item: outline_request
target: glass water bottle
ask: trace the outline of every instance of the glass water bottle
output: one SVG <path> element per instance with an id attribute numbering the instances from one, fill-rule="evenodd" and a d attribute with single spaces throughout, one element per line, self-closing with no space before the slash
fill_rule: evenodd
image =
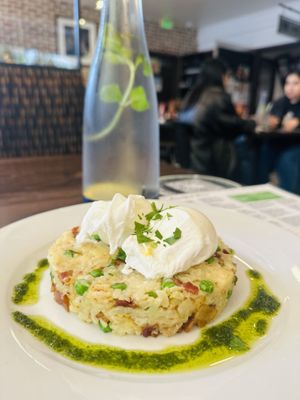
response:
<path id="1" fill-rule="evenodd" d="M 132 194 L 142 194 L 146 197 L 153 198 L 158 197 L 159 187 L 159 134 L 157 100 L 151 66 L 145 36 L 141 0 L 104 0 L 104 6 L 102 12 L 97 45 L 89 76 L 85 97 L 83 133 L 83 195 L 86 200 L 111 199 L 114 194 L 118 192 L 125 195 Z"/>

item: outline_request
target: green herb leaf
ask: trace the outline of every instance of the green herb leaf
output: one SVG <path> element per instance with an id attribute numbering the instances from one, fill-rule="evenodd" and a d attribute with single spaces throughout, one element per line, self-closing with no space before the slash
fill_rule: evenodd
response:
<path id="1" fill-rule="evenodd" d="M 109 103 L 120 103 L 120 102 L 122 99 L 122 94 L 120 88 L 118 84 L 109 84 L 101 87 L 100 93 L 100 97 L 102 101 Z"/>
<path id="2" fill-rule="evenodd" d="M 88 290 L 89 286 L 89 282 L 84 279 L 78 279 L 75 283 L 74 287 L 77 294 L 81 296 Z"/>
<path id="3" fill-rule="evenodd" d="M 178 228 L 177 227 L 173 233 L 173 236 L 170 237 L 166 239 L 164 239 L 164 243 L 165 242 L 170 245 L 172 245 L 178 240 L 181 238 L 182 231 Z"/>
<path id="4" fill-rule="evenodd" d="M 131 60 L 132 54 L 132 53 L 131 49 L 128 48 L 123 46 L 120 51 L 120 55 L 124 58 Z"/>
<path id="5" fill-rule="evenodd" d="M 116 289 L 122 290 L 122 291 L 126 289 L 127 288 L 127 284 L 123 282 L 119 282 L 121 283 L 116 283 L 111 285 L 111 288 Z"/>
<path id="6" fill-rule="evenodd" d="M 153 212 L 154 210 L 155 214 L 156 212 L 160 212 L 162 210 L 162 206 L 160 210 L 158 210 L 155 202 L 151 202 L 151 207 Z"/>
<path id="7" fill-rule="evenodd" d="M 149 297 L 157 298 L 158 296 L 156 292 L 154 291 L 150 291 L 145 293 L 148 294 Z"/>
<path id="8" fill-rule="evenodd" d="M 151 65 L 148 61 L 144 59 L 143 64 L 143 73 L 145 77 L 148 77 L 152 75 L 152 69 Z"/>
<path id="9" fill-rule="evenodd" d="M 136 58 L 135 62 L 135 66 L 137 67 L 144 62 L 144 56 L 142 55 L 138 55 Z"/>
<path id="10" fill-rule="evenodd" d="M 145 232 L 147 232 L 148 226 L 135 221 L 135 233 L 137 237 L 137 240 L 139 244 L 143 243 L 152 242 L 153 240 L 145 235 Z"/>
<path id="11" fill-rule="evenodd" d="M 143 234 L 137 234 L 136 237 L 137 235 L 137 240 L 139 244 L 152 242 L 153 241 L 152 239 L 148 237 Z"/>
<path id="12" fill-rule="evenodd" d="M 99 235 L 100 234 L 94 233 L 90 235 L 91 239 L 96 241 L 99 242 L 101 241 L 101 239 Z"/>
<path id="13" fill-rule="evenodd" d="M 118 259 L 125 262 L 126 258 L 127 255 L 126 255 L 125 251 L 121 248 L 119 248 L 116 256 L 116 259 Z"/>
<path id="14" fill-rule="evenodd" d="M 232 296 L 232 292 L 233 292 L 231 288 L 230 290 L 228 290 L 226 298 L 228 299 Z"/>
<path id="15" fill-rule="evenodd" d="M 113 332 L 112 331 L 112 330 L 109 323 L 104 323 L 106 322 L 100 320 L 99 319 L 98 324 L 101 330 L 105 333 Z"/>
<path id="16" fill-rule="evenodd" d="M 212 281 L 206 280 L 201 280 L 201 281 L 199 285 L 200 289 L 204 292 L 208 293 L 212 293 L 214 289 L 214 285 Z"/>
<path id="17" fill-rule="evenodd" d="M 138 112 L 143 112 L 150 108 L 147 98 L 146 93 L 143 87 L 142 86 L 138 86 L 133 88 L 130 94 L 130 104 L 132 109 Z"/>
<path id="18" fill-rule="evenodd" d="M 163 237 L 159 230 L 156 230 L 155 232 L 155 236 L 159 239 L 161 240 Z"/>
<path id="19" fill-rule="evenodd" d="M 170 279 L 165 279 L 167 280 L 163 280 L 161 283 L 161 290 L 166 288 L 170 288 L 176 286 L 174 282 Z"/>
<path id="20" fill-rule="evenodd" d="M 178 227 L 177 227 L 174 232 L 174 236 L 175 240 L 179 240 L 181 238 L 182 232 Z"/>
<path id="21" fill-rule="evenodd" d="M 97 278 L 95 277 L 100 277 L 104 275 L 103 271 L 101 270 L 103 269 L 98 268 L 96 269 L 95 269 L 89 272 L 89 273 L 91 276 Z"/>
<path id="22" fill-rule="evenodd" d="M 122 48 L 122 41 L 121 37 L 114 28 L 112 24 L 106 24 L 105 29 L 104 35 L 105 37 L 104 41 L 105 45 L 105 50 L 109 50 L 116 53 L 120 53 Z"/>
<path id="23" fill-rule="evenodd" d="M 136 235 L 138 233 L 142 233 L 146 231 L 147 230 L 147 226 L 144 224 L 140 223 L 136 221 L 135 222 L 135 231 Z"/>
<path id="24" fill-rule="evenodd" d="M 44 259 L 39 260 L 37 265 L 39 269 L 40 268 L 45 268 L 49 266 L 49 262 L 47 258 L 42 258 Z"/>

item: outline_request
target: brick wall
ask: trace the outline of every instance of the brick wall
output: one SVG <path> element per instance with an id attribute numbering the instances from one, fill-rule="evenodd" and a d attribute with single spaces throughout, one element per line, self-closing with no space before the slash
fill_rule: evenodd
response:
<path id="1" fill-rule="evenodd" d="M 40 51 L 53 53 L 57 52 L 56 25 L 56 21 L 57 17 L 73 18 L 73 0 L 23 0 L 22 2 L 15 0 L 0 0 L 0 44 L 4 44 L 19 47 L 30 48 L 34 48 Z M 171 31 L 162 30 L 157 22 L 151 21 L 146 21 L 145 26 L 149 49 L 157 52 L 180 55 L 195 52 L 197 49 L 197 34 L 196 30 L 176 27 Z M 98 23 L 99 19 L 98 13 L 92 6 L 93 2 L 90 0 L 81 0 L 81 17 L 88 21 Z"/>

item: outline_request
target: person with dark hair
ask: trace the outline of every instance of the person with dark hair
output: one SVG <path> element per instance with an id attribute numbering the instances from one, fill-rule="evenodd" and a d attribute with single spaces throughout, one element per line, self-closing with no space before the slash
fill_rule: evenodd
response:
<path id="1" fill-rule="evenodd" d="M 194 133 L 191 138 L 190 163 L 190 167 L 199 173 L 213 175 L 228 178 L 234 178 L 237 165 L 237 155 L 234 140 L 242 134 L 253 132 L 256 122 L 242 119 L 238 116 L 232 103 L 230 96 L 225 90 L 228 77 L 228 69 L 225 63 L 219 59 L 210 59 L 203 63 L 197 83 L 187 95 L 183 102 L 182 110 L 179 115 L 179 122 L 188 123 L 194 125 Z"/>
<path id="2" fill-rule="evenodd" d="M 260 183 L 268 182 L 270 173 L 273 171 L 277 174 L 279 186 L 288 191 L 295 193 L 300 194 L 300 146 L 289 143 L 285 144 L 269 141 L 262 145 L 260 154 L 261 164 L 259 168 L 260 172 Z M 271 107 L 268 119 L 268 125 L 270 129 L 278 129 L 282 130 L 283 134 L 292 134 L 296 129 L 300 129 L 300 70 L 292 70 L 286 75 L 284 86 L 284 96 L 275 101 Z"/>
<path id="3" fill-rule="evenodd" d="M 291 70 L 287 75 L 285 79 L 284 88 L 284 96 L 275 101 L 272 105 L 269 116 L 268 123 L 269 127 L 272 129 L 280 128 L 286 132 L 292 132 L 300 126 L 300 70 Z"/>

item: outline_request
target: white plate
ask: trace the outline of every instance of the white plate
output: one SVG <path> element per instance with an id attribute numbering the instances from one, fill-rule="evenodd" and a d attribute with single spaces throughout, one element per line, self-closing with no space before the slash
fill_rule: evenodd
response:
<path id="1" fill-rule="evenodd" d="M 227 210 L 208 208 L 204 210 L 214 223 L 220 236 L 237 251 L 238 256 L 262 272 L 268 284 L 283 303 L 280 314 L 276 318 L 268 335 L 247 354 L 208 369 L 183 373 L 166 375 L 126 374 L 103 371 L 84 367 L 61 358 L 33 339 L 24 331 L 13 323 L 10 316 L 12 305 L 10 300 L 12 287 L 23 276 L 24 272 L 33 270 L 38 259 L 44 257 L 49 244 L 65 230 L 80 223 L 82 217 L 89 205 L 78 205 L 48 212 L 19 221 L 0 230 L 0 286 L 0 368 L 1 398 L 12 399 L 22 398 L 23 400 L 36 399 L 50 400 L 57 399 L 71 400 L 99 398 L 110 400 L 197 399 L 250 400 L 263 398 L 274 400 L 278 399 L 299 400 L 299 389 L 300 329 L 300 283 L 295 276 L 295 266 L 300 264 L 300 246 L 297 237 L 275 227 Z"/>

